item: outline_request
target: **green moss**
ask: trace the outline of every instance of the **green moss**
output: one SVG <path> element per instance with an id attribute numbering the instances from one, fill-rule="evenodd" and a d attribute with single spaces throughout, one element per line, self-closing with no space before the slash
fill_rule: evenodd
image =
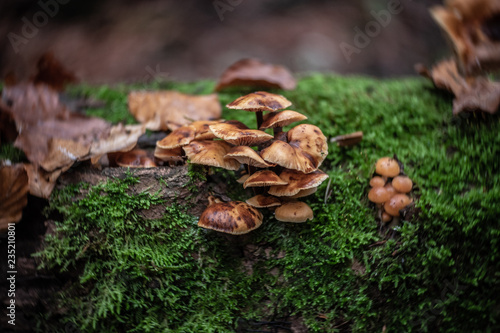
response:
<path id="1" fill-rule="evenodd" d="M 13 144 L 1 144 L 0 147 L 0 160 L 9 160 L 13 163 L 17 163 L 25 161 L 26 159 L 24 152 L 13 146 Z"/>
<path id="2" fill-rule="evenodd" d="M 315 213 L 314 221 L 302 224 L 279 223 L 267 212 L 262 227 L 250 234 L 245 243 L 255 245 L 251 258 L 252 270 L 240 254 L 245 244 L 236 245 L 216 234 L 197 228 L 195 219 L 178 207 L 168 207 L 162 220 L 144 221 L 135 211 L 161 202 L 152 194 L 144 193 L 131 198 L 125 190 L 134 180 L 116 181 L 93 188 L 84 199 L 70 203 L 77 190 L 70 188 L 54 196 L 51 205 L 65 217 L 58 225 L 59 237 L 51 237 L 43 254 L 45 264 L 68 270 L 81 269 L 79 280 L 59 298 L 69 312 L 59 322 L 71 320 L 84 332 L 141 331 L 186 332 L 226 332 L 256 328 L 248 321 L 285 320 L 291 316 L 301 318 L 312 332 L 353 331 L 381 331 L 385 325 L 387 332 L 479 332 L 500 330 L 500 307 L 496 297 L 500 293 L 499 226 L 500 204 L 500 122 L 498 116 L 464 115 L 452 118 L 450 97 L 434 90 L 431 84 L 421 79 L 382 80 L 314 75 L 302 79 L 294 92 L 280 92 L 295 104 L 292 108 L 307 115 L 307 122 L 317 125 L 329 137 L 360 130 L 364 132 L 363 142 L 351 148 L 339 148 L 331 143 L 328 157 L 321 168 L 331 177 L 314 196 L 307 198 Z M 377 158 L 394 154 L 405 164 L 405 171 L 416 183 L 416 216 L 400 225 L 396 237 L 376 246 L 370 246 L 380 240 L 373 207 L 366 198 L 369 178 Z M 213 86 L 210 81 L 188 84 L 162 83 L 162 88 L 178 89 L 188 93 L 209 93 Z M 223 117 L 240 120 L 255 127 L 255 115 L 244 111 L 224 110 Z M 130 85 L 105 89 L 122 104 Z M 227 104 L 242 93 L 232 90 L 220 94 L 221 104 Z M 208 181 L 233 181 L 233 172 L 222 172 Z M 191 169 L 193 184 L 201 177 L 197 170 Z M 102 88 L 85 88 L 92 97 Z M 353 271 L 353 261 L 363 268 Z"/>

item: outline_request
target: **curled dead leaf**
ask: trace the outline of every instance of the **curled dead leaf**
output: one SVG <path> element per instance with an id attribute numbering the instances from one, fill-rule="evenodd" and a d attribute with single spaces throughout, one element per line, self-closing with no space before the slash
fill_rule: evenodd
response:
<path id="1" fill-rule="evenodd" d="M 52 172 L 48 172 L 31 164 L 25 164 L 24 166 L 28 176 L 29 182 L 29 192 L 31 195 L 46 199 L 49 199 L 58 178 L 62 172 L 60 169 Z"/>
<path id="2" fill-rule="evenodd" d="M 249 86 L 262 87 L 277 88 L 285 90 L 291 90 L 295 89 L 297 83 L 290 71 L 281 65 L 276 65 L 262 62 L 256 59 L 242 59 L 233 64 L 228 68 L 224 72 L 220 78 L 215 89 L 217 92 L 225 88 L 235 86 Z"/>

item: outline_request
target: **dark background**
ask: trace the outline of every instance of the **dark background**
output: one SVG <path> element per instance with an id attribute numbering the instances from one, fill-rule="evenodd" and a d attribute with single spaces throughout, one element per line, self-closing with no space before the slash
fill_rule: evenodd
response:
<path id="1" fill-rule="evenodd" d="M 8 37 L 10 32 L 22 37 L 23 17 L 30 22 L 42 8 L 38 1 L 16 0 L 3 0 L 0 4 L 1 23 L 0 28 L 0 76 L 4 77 L 11 72 L 20 80 L 32 76 L 37 58 L 49 50 L 82 81 L 95 83 L 150 80 L 154 75 L 179 80 L 192 80 L 202 78 L 217 78 L 228 65 L 244 57 L 256 57 L 266 61 L 285 65 L 297 74 L 312 71 L 335 72 L 343 74 L 365 74 L 382 77 L 414 75 L 413 65 L 418 62 L 429 65 L 449 53 L 442 33 L 429 15 L 428 7 L 442 2 L 438 0 L 401 0 L 403 11 L 391 17 L 391 22 L 358 54 L 353 54 L 351 63 L 347 62 L 339 46 L 343 42 L 354 45 L 355 27 L 365 30 L 365 25 L 375 19 L 369 12 L 387 9 L 389 0 L 217 0 L 138 1 L 98 0 L 86 1 L 71 0 L 66 4 L 61 4 L 53 17 L 49 17 L 45 25 L 41 26 L 35 36 L 19 44 L 17 54 Z M 228 4 L 232 9 L 224 12 L 221 20 L 215 7 L 217 1 Z M 56 0 L 40 0 L 44 3 Z"/>

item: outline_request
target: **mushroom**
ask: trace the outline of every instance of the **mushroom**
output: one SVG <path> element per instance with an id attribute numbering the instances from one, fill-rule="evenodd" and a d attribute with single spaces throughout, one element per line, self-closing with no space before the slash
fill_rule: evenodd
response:
<path id="1" fill-rule="evenodd" d="M 209 198 L 209 205 L 201 215 L 198 224 L 200 227 L 234 235 L 238 235 L 245 234 L 261 226 L 263 218 L 262 214 L 255 208 L 244 202 L 237 201 L 223 202 Z"/>
<path id="2" fill-rule="evenodd" d="M 268 196 L 259 194 L 251 198 L 246 200 L 246 203 L 254 207 L 259 208 L 267 208 L 279 206 L 281 205 L 281 201 L 277 198 L 272 196 Z"/>
<path id="3" fill-rule="evenodd" d="M 154 157 L 162 161 L 168 162 L 171 164 L 182 161 L 184 159 L 183 156 L 183 151 L 181 147 L 179 147 L 171 149 L 164 149 L 157 146 L 156 147 L 154 153 Z"/>
<path id="4" fill-rule="evenodd" d="M 370 181 L 370 183 L 369 183 L 371 187 L 383 187 L 385 185 L 386 181 L 387 180 L 379 176 L 374 176 Z"/>
<path id="5" fill-rule="evenodd" d="M 268 162 L 277 164 L 287 169 L 291 169 L 300 171 L 304 173 L 309 173 L 317 170 L 328 154 L 328 148 L 326 138 L 318 127 L 307 124 L 303 124 L 295 127 L 288 132 L 288 143 L 276 139 L 271 145 L 260 152 L 261 157 Z"/>
<path id="6" fill-rule="evenodd" d="M 316 188 L 325 180 L 329 177 L 329 176 L 320 170 L 317 170 L 308 174 L 305 174 L 299 171 L 286 169 L 281 172 L 279 176 L 283 181 L 287 182 L 287 185 L 277 186 L 271 186 L 268 192 L 269 194 L 280 197 L 285 196 L 290 197 L 299 194 L 301 190 L 305 190 L 309 189 Z"/>
<path id="7" fill-rule="evenodd" d="M 394 217 L 399 216 L 399 211 L 411 203 L 413 201 L 405 194 L 396 194 L 389 199 L 391 200 L 386 201 L 384 205 L 384 209 L 389 215 L 394 216 Z"/>
<path id="8" fill-rule="evenodd" d="M 413 182 L 412 181 L 409 177 L 405 176 L 396 176 L 392 181 L 392 185 L 394 189 L 398 192 L 403 193 L 409 193 L 411 190 L 413 186 Z"/>
<path id="9" fill-rule="evenodd" d="M 244 188 L 251 187 L 261 187 L 277 185 L 284 185 L 289 184 L 277 175 L 272 171 L 268 170 L 262 170 L 256 172 L 248 177 L 248 178 L 244 183 Z"/>
<path id="10" fill-rule="evenodd" d="M 219 120 L 215 120 L 213 121 L 196 121 L 190 124 L 189 126 L 193 127 L 195 129 L 195 133 L 194 140 L 198 141 L 205 140 L 210 140 L 216 138 L 216 137 L 210 129 L 209 126 L 212 125 L 222 122 Z"/>
<path id="11" fill-rule="evenodd" d="M 314 188 L 300 190 L 297 194 L 290 196 L 289 198 L 293 199 L 305 197 L 313 194 L 317 192 L 318 188 L 319 187 L 312 187 Z"/>
<path id="12" fill-rule="evenodd" d="M 263 122 L 263 116 L 262 111 L 268 111 L 275 112 L 288 107 L 293 104 L 283 96 L 263 91 L 259 91 L 238 98 L 232 102 L 226 105 L 227 108 L 232 109 L 236 109 L 249 111 L 256 112 L 257 124 L 257 128 L 260 128 Z"/>
<path id="13" fill-rule="evenodd" d="M 140 149 L 136 149 L 131 151 L 120 153 L 116 158 L 116 164 L 121 167 L 138 168 L 149 168 L 157 166 L 153 159 L 149 157 L 146 151 Z"/>
<path id="14" fill-rule="evenodd" d="M 376 168 L 375 172 L 380 175 L 387 177 L 396 177 L 400 172 L 400 168 L 399 163 L 395 159 L 388 157 L 381 157 L 376 163 Z"/>
<path id="15" fill-rule="evenodd" d="M 235 145 L 255 146 L 267 141 L 273 139 L 273 136 L 264 132 L 259 130 L 245 129 L 240 129 L 235 125 L 227 123 L 221 123 L 208 126 L 215 136 L 225 141 Z"/>
<path id="16" fill-rule="evenodd" d="M 264 116 L 264 120 L 259 129 L 264 129 L 273 128 L 274 135 L 276 136 L 277 133 L 282 132 L 282 128 L 295 122 L 301 121 L 307 119 L 307 117 L 298 112 L 290 110 L 286 110 L 279 112 L 271 113 L 266 116 Z"/>
<path id="17" fill-rule="evenodd" d="M 238 179 L 237 180 L 238 183 L 242 184 L 248 179 L 250 175 L 249 174 L 245 174 Z"/>
<path id="18" fill-rule="evenodd" d="M 157 147 L 164 149 L 171 149 L 184 146 L 188 144 L 195 139 L 196 127 L 190 126 L 183 126 L 173 131 L 163 139 L 157 142 Z"/>
<path id="19" fill-rule="evenodd" d="M 219 167 L 229 170 L 238 170 L 240 166 L 239 162 L 233 159 L 224 159 L 224 156 L 229 152 L 232 147 L 229 143 L 222 141 L 206 141 L 193 141 L 189 144 L 183 147 L 183 148 L 191 163 Z"/>
<path id="20" fill-rule="evenodd" d="M 258 153 L 250 147 L 246 146 L 235 146 L 226 154 L 224 158 L 232 158 L 236 160 L 240 163 L 250 165 L 255 167 L 262 168 L 274 167 L 276 164 L 271 164 L 262 159 Z"/>
<path id="21" fill-rule="evenodd" d="M 312 210 L 306 203 L 297 201 L 292 201 L 283 204 L 275 210 L 275 218 L 280 221 L 284 222 L 288 222 L 299 223 L 305 222 L 308 220 L 312 220 L 314 216 Z"/>
<path id="22" fill-rule="evenodd" d="M 368 199 L 372 202 L 379 204 L 382 204 L 391 198 L 391 194 L 389 193 L 385 187 L 374 187 L 369 191 L 368 195 Z"/>

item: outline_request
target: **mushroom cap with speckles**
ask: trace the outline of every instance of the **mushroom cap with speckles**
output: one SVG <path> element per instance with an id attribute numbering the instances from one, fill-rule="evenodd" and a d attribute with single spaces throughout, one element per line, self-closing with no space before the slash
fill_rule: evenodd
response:
<path id="1" fill-rule="evenodd" d="M 400 168 L 399 164 L 395 159 L 388 157 L 383 157 L 376 161 L 376 168 L 375 172 L 380 175 L 382 176 L 389 177 L 396 177 L 400 172 Z"/>
<path id="2" fill-rule="evenodd" d="M 209 126 L 212 125 L 223 122 L 220 120 L 208 120 L 204 121 L 195 121 L 188 126 L 190 126 L 194 127 L 195 131 L 195 133 L 194 140 L 198 141 L 205 140 L 210 140 L 216 138 L 216 137 L 210 129 Z"/>
<path id="3" fill-rule="evenodd" d="M 276 140 L 268 147 L 262 150 L 260 154 L 263 159 L 268 162 L 277 164 L 285 168 L 300 171 L 304 173 L 309 173 L 318 169 L 328 154 L 328 147 L 326 138 L 317 126 L 306 124 L 302 124 L 291 129 L 288 133 L 288 143 L 282 141 Z"/>
<path id="4" fill-rule="evenodd" d="M 386 212 L 392 216 L 399 216 L 399 211 L 411 203 L 413 201 L 405 194 L 396 194 L 389 199 L 391 200 L 386 201 L 384 205 L 384 208 L 385 212 Z"/>
<path id="5" fill-rule="evenodd" d="M 281 204 L 281 200 L 275 197 L 260 194 L 246 200 L 246 203 L 254 207 L 259 208 L 266 208 L 280 206 Z"/>
<path id="6" fill-rule="evenodd" d="M 233 159 L 224 159 L 224 156 L 229 152 L 232 147 L 229 143 L 222 141 L 192 141 L 191 143 L 183 147 L 184 150 L 191 163 L 219 167 L 234 171 L 239 169 L 240 163 Z"/>
<path id="7" fill-rule="evenodd" d="M 226 154 L 225 158 L 232 158 L 236 160 L 242 164 L 246 164 L 260 168 L 266 168 L 275 166 L 275 164 L 271 164 L 264 161 L 256 151 L 251 148 L 247 146 L 235 146 Z"/>
<path id="8" fill-rule="evenodd" d="M 293 196 L 298 194 L 301 190 L 305 190 L 315 188 L 319 186 L 322 182 L 328 178 L 328 175 L 321 171 L 322 170 L 317 170 L 308 174 L 305 174 L 299 171 L 293 170 L 285 169 L 279 175 L 282 180 L 288 183 L 287 185 L 275 186 L 271 186 L 268 192 L 269 194 L 281 197 L 284 196 Z"/>
<path id="9" fill-rule="evenodd" d="M 254 146 L 271 140 L 275 137 L 269 134 L 259 130 L 247 129 L 241 129 L 236 126 L 232 124 L 224 123 L 209 125 L 211 131 L 213 132 L 215 136 L 225 141 L 235 145 L 239 145 Z"/>
<path id="10" fill-rule="evenodd" d="M 238 98 L 225 106 L 230 109 L 234 109 L 250 111 L 254 112 L 265 111 L 269 111 L 273 112 L 281 110 L 287 108 L 293 104 L 283 96 L 263 91 L 258 91 Z"/>
<path id="11" fill-rule="evenodd" d="M 280 221 L 285 222 L 301 223 L 314 218 L 314 215 L 312 210 L 306 203 L 298 201 L 292 201 L 286 203 L 279 207 L 275 211 L 275 218 Z"/>
<path id="12" fill-rule="evenodd" d="M 286 185 L 287 182 L 280 178 L 277 174 L 270 170 L 262 170 L 254 173 L 248 177 L 244 184 L 244 188 L 251 187 L 260 187 L 276 185 Z"/>
<path id="13" fill-rule="evenodd" d="M 391 195 L 388 190 L 384 187 L 375 187 L 371 188 L 368 194 L 369 201 L 380 204 L 385 202 L 391 198 Z"/>
<path id="14" fill-rule="evenodd" d="M 265 129 L 269 128 L 282 127 L 289 125 L 295 122 L 301 121 L 307 119 L 306 116 L 298 112 L 290 110 L 287 110 L 279 112 L 273 113 L 267 114 L 269 115 L 264 116 L 264 121 L 260 127 L 260 129 Z"/>
<path id="15" fill-rule="evenodd" d="M 195 127 L 189 125 L 187 126 L 183 126 L 173 131 L 163 139 L 157 142 L 157 146 L 163 149 L 171 149 L 184 146 L 188 144 L 194 140 L 196 131 Z"/>
<path id="16" fill-rule="evenodd" d="M 198 226 L 208 229 L 235 235 L 244 234 L 256 229 L 262 224 L 263 216 L 257 209 L 244 202 L 236 201 L 224 202 L 213 203 L 207 207 L 200 217 L 198 224 Z"/>

